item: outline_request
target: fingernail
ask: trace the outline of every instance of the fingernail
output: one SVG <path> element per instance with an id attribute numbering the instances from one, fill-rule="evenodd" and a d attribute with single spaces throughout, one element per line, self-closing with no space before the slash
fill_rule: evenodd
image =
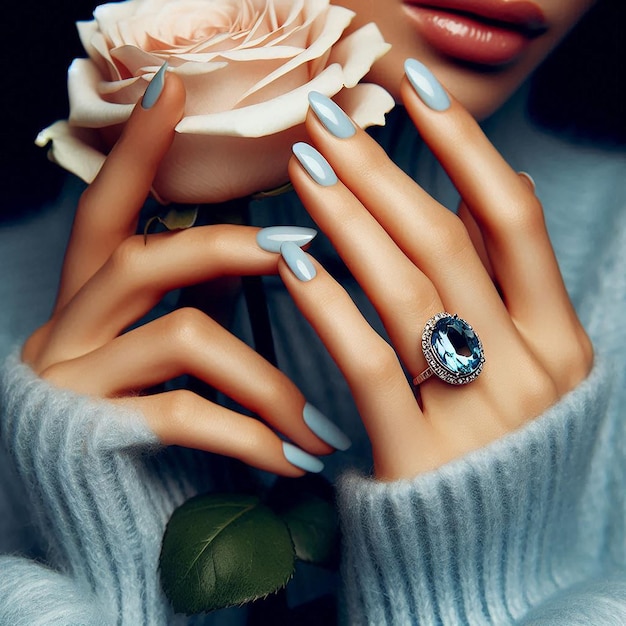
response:
<path id="1" fill-rule="evenodd" d="M 279 253 L 282 244 L 286 242 L 291 242 L 298 246 L 303 246 L 309 243 L 317 234 L 316 229 L 294 226 L 275 226 L 263 228 L 259 231 L 256 236 L 257 243 L 263 250 L 274 253 Z"/>
<path id="2" fill-rule="evenodd" d="M 316 457 L 311 455 L 303 450 L 294 445 L 287 442 L 282 442 L 284 457 L 293 465 L 307 472 L 318 473 L 325 467 L 321 460 Z"/>
<path id="3" fill-rule="evenodd" d="M 335 424 L 330 420 L 315 407 L 306 402 L 303 412 L 303 419 L 312 432 L 329 445 L 338 450 L 345 451 L 351 446 L 351 441 L 347 435 Z"/>
<path id="4" fill-rule="evenodd" d="M 328 97 L 316 91 L 313 91 L 308 94 L 309 105 L 317 117 L 329 132 L 337 138 L 348 138 L 354 135 L 356 132 L 354 125 L 350 119 L 340 107 Z"/>
<path id="5" fill-rule="evenodd" d="M 151 80 L 147 87 L 141 102 L 142 109 L 150 109 L 157 101 L 162 92 L 165 80 L 165 74 L 168 66 L 167 62 L 165 62 Z"/>
<path id="6" fill-rule="evenodd" d="M 280 250 L 281 255 L 295 276 L 301 281 L 308 282 L 316 276 L 316 270 L 307 256 L 298 245 L 292 242 L 286 242 L 281 245 Z"/>
<path id="7" fill-rule="evenodd" d="M 331 186 L 336 183 L 338 179 L 330 165 L 322 155 L 313 147 L 303 142 L 298 142 L 292 146 L 293 153 L 304 168 L 314 181 L 323 186 Z"/>
<path id="8" fill-rule="evenodd" d="M 532 176 L 528 173 L 524 171 L 519 171 L 518 174 L 519 175 L 525 178 L 528 182 L 534 193 L 535 190 L 536 192 L 536 184 Z"/>
<path id="9" fill-rule="evenodd" d="M 450 100 L 447 94 L 441 85 L 429 69 L 425 65 L 414 59 L 406 59 L 404 66 L 406 75 L 414 89 L 422 101 L 433 110 L 439 111 L 443 111 L 449 108 L 450 104 Z"/>

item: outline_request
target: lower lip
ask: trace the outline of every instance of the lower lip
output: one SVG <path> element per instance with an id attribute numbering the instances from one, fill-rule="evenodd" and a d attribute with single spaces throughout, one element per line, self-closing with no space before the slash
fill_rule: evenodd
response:
<path id="1" fill-rule="evenodd" d="M 420 36 L 431 46 L 442 54 L 461 61 L 492 66 L 506 65 L 519 57 L 530 44 L 531 39 L 518 31 L 485 23 L 471 17 L 441 10 L 406 4 L 404 7 Z"/>

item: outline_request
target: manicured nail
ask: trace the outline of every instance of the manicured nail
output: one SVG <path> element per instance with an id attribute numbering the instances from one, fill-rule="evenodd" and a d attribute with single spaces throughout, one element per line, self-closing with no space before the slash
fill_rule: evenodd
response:
<path id="1" fill-rule="evenodd" d="M 406 59 L 404 66 L 405 72 L 411 84 L 422 101 L 433 110 L 439 111 L 443 111 L 449 108 L 450 102 L 448 95 L 433 74 L 425 65 L 414 59 Z"/>
<path id="2" fill-rule="evenodd" d="M 151 80 L 147 87 L 141 102 L 142 109 L 150 109 L 157 101 L 162 92 L 165 80 L 165 74 L 168 66 L 167 62 L 165 62 Z"/>
<path id="3" fill-rule="evenodd" d="M 304 282 L 308 282 L 316 276 L 316 270 L 307 256 L 298 245 L 292 242 L 286 242 L 281 245 L 280 252 L 287 265 L 298 279 Z"/>
<path id="4" fill-rule="evenodd" d="M 303 418 L 308 427 L 322 440 L 337 450 L 346 451 L 351 445 L 351 441 L 347 435 L 335 424 L 330 420 L 315 407 L 306 402 L 303 412 Z"/>
<path id="5" fill-rule="evenodd" d="M 304 168 L 315 182 L 323 186 L 331 186 L 336 183 L 338 179 L 330 165 L 322 155 L 313 147 L 303 142 L 298 142 L 292 146 L 293 153 Z"/>
<path id="6" fill-rule="evenodd" d="M 285 458 L 293 465 L 307 472 L 318 473 L 325 467 L 321 460 L 316 457 L 311 455 L 303 450 L 294 445 L 284 441 L 282 444 Z"/>
<path id="7" fill-rule="evenodd" d="M 356 132 L 354 125 L 350 119 L 340 107 L 328 97 L 316 91 L 313 91 L 308 94 L 309 105 L 317 117 L 331 134 L 338 138 L 348 138 L 354 135 Z"/>
<path id="8" fill-rule="evenodd" d="M 532 188 L 533 192 L 536 191 L 536 184 L 532 176 L 528 173 L 524 171 L 519 171 L 518 174 L 519 175 L 525 178 L 529 183 L 531 188 Z"/>
<path id="9" fill-rule="evenodd" d="M 291 242 L 298 246 L 303 246 L 307 244 L 317 235 L 317 231 L 311 228 L 294 226 L 274 226 L 264 228 L 259 231 L 256 236 L 257 243 L 263 250 L 274 253 L 279 253 L 282 244 L 286 242 Z"/>

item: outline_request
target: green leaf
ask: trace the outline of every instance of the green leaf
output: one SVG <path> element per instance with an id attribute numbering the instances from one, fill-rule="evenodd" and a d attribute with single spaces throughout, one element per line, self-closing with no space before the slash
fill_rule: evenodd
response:
<path id="1" fill-rule="evenodd" d="M 183 209 L 178 207 L 170 209 L 164 218 L 160 219 L 161 223 L 169 230 L 179 230 L 191 228 L 195 223 L 197 219 L 199 210 L 199 206 L 197 205 L 194 207 L 185 206 Z"/>
<path id="2" fill-rule="evenodd" d="M 235 494 L 209 494 L 195 497 L 187 501 L 174 512 L 166 528 L 160 557 L 161 581 L 165 592 L 177 612 L 192 614 L 237 605 L 263 597 L 285 586 L 293 574 L 295 565 L 294 547 L 285 523 L 255 497 Z"/>
<path id="3" fill-rule="evenodd" d="M 331 487 L 323 477 L 312 475 L 297 479 L 278 478 L 270 495 L 269 504 L 288 526 L 294 544 L 297 557 L 305 562 L 332 567 L 337 566 L 339 551 L 339 531 L 337 514 L 334 504 L 334 495 Z"/>
<path id="4" fill-rule="evenodd" d="M 146 223 L 144 230 L 144 244 L 146 244 L 149 230 L 153 223 L 157 221 L 163 225 L 168 231 L 181 230 L 191 228 L 195 223 L 197 219 L 199 211 L 199 206 L 190 207 L 182 205 L 185 208 L 175 207 L 170 209 L 165 217 L 155 216 L 151 217 Z"/>

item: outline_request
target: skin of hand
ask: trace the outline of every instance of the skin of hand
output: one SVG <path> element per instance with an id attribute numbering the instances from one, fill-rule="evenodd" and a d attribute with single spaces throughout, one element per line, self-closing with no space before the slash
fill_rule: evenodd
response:
<path id="1" fill-rule="evenodd" d="M 122 332 L 148 312 L 168 291 L 222 277 L 276 273 L 279 255 L 264 250 L 256 243 L 257 228 L 231 225 L 206 226 L 149 236 L 147 246 L 136 232 L 138 216 L 158 167 L 173 139 L 175 126 L 183 114 L 185 95 L 181 81 L 174 75 L 167 75 L 156 102 L 147 109 L 139 103 L 99 174 L 80 198 L 65 259 L 56 303 L 50 320 L 26 341 L 21 356 L 41 377 L 60 387 L 111 400 L 141 411 L 151 428 L 165 445 L 182 445 L 230 456 L 267 471 L 293 477 L 304 474 L 303 467 L 318 472 L 322 464 L 311 455 L 327 454 L 335 450 L 315 434 L 302 417 L 307 400 L 288 378 L 197 308 L 183 308 L 130 331 Z M 142 396 L 139 391 L 186 373 L 207 382 L 258 415 L 265 422 L 235 413 L 185 390 Z M 287 460 L 283 442 L 272 429 L 278 430 L 302 449 L 296 451 L 297 466 Z"/>
<path id="2" fill-rule="evenodd" d="M 568 297 L 545 226 L 542 208 L 527 177 L 514 172 L 489 142 L 474 119 L 458 101 L 448 95 L 431 75 L 429 88 L 441 90 L 442 111 L 427 105 L 405 77 L 401 86 L 402 99 L 419 132 L 451 178 L 463 199 L 459 216 L 441 206 L 391 161 L 377 143 L 345 117 L 340 125 L 345 130 L 351 123 L 353 135 L 338 137 L 310 110 L 305 126 L 317 151 L 316 168 L 308 172 L 301 159 L 292 157 L 289 169 L 294 187 L 320 229 L 325 232 L 377 310 L 394 349 L 369 326 L 341 286 L 309 254 L 292 252 L 308 270 L 299 273 L 293 262 L 280 261 L 279 272 L 301 311 L 317 332 L 347 380 L 372 443 L 376 477 L 383 480 L 405 479 L 432 469 L 503 436 L 539 415 L 588 375 L 593 361 L 593 349 Z M 458 314 L 473 326 L 483 343 L 486 362 L 481 376 L 465 386 L 452 386 L 433 376 L 421 384 L 417 396 L 401 366 L 413 378 L 427 367 L 421 348 L 421 334 L 427 320 L 442 310 Z M 341 119 L 340 109 L 329 117 Z"/>

